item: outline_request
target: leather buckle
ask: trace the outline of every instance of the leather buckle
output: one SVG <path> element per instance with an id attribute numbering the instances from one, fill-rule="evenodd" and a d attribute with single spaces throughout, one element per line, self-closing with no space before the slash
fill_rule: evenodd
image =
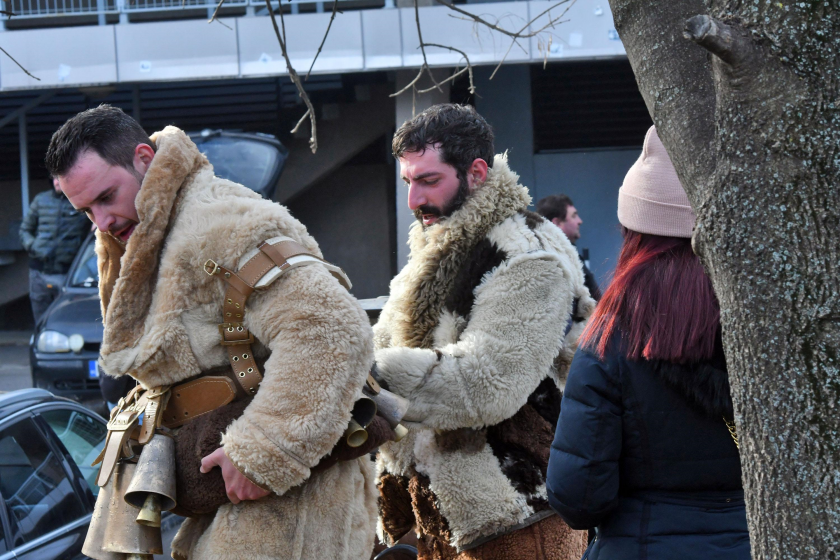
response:
<path id="1" fill-rule="evenodd" d="M 232 346 L 249 344 L 253 344 L 255 340 L 253 334 L 243 327 L 242 323 L 223 323 L 218 325 L 219 332 L 222 339 L 221 344 L 223 346 Z M 225 335 L 226 332 L 232 333 L 235 332 L 248 332 L 248 339 L 228 341 Z"/>
<path id="2" fill-rule="evenodd" d="M 208 259 L 204 264 L 203 268 L 205 272 L 210 276 L 217 275 L 220 271 L 220 267 L 213 259 Z"/>

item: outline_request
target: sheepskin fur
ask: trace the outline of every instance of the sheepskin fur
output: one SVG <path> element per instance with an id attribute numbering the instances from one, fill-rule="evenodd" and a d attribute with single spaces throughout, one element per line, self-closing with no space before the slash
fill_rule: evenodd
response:
<path id="1" fill-rule="evenodd" d="M 544 473 L 539 465 L 529 476 L 540 479 L 527 485 L 528 493 L 516 489 L 526 487 L 509 476 L 517 469 L 504 469 L 486 437 L 467 443 L 468 438 L 444 436 L 457 433 L 485 434 L 486 429 L 513 419 L 544 380 L 551 377 L 561 387 L 585 319 L 595 306 L 583 283 L 582 265 L 571 244 L 558 228 L 526 210 L 531 198 L 507 164 L 506 155 L 497 156 L 486 180 L 451 217 L 425 229 L 415 222 L 410 234 L 411 254 L 407 265 L 392 282 L 389 299 L 374 330 L 377 369 L 392 391 L 411 399 L 409 418 L 422 419 L 409 438 L 382 447 L 378 464 L 380 476 L 396 475 L 411 478 L 415 472 L 428 479 L 438 508 L 447 523 L 450 545 L 460 550 L 479 539 L 498 534 L 535 516 L 534 504 L 545 504 Z M 380 537 L 389 541 L 400 537 L 387 531 L 388 521 L 379 523 Z M 405 511 L 405 507 L 380 504 L 380 511 Z M 566 333 L 574 309 L 579 321 Z M 540 418 L 536 411 L 528 418 Z"/>
<path id="2" fill-rule="evenodd" d="M 258 358 L 267 358 L 260 390 L 245 411 L 222 436 L 227 455 L 249 478 L 275 492 L 264 499 L 222 507 L 214 517 L 187 520 L 172 546 L 181 559 L 366 559 L 372 550 L 376 511 L 374 471 L 368 458 L 342 463 L 310 477 L 310 471 L 341 437 L 373 359 L 371 327 L 361 306 L 321 265 L 292 269 L 272 284 L 255 292 L 247 302 L 246 326 L 258 340 L 253 349 Z M 211 165 L 182 131 L 169 126 L 153 137 L 158 149 L 136 200 L 140 222 L 125 247 L 109 235 L 97 234 L 104 325 L 101 364 L 109 375 L 132 375 L 145 387 L 177 383 L 210 368 L 227 365 L 227 354 L 219 343 L 218 324 L 223 322 L 222 305 L 226 283 L 205 273 L 202 265 L 209 259 L 234 270 L 240 257 L 264 240 L 283 235 L 292 238 L 320 257 L 317 243 L 283 206 L 263 199 L 243 186 L 215 177 Z"/>

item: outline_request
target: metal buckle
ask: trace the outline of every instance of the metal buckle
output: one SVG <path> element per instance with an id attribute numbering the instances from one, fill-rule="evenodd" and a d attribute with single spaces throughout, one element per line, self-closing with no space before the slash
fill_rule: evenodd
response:
<path id="1" fill-rule="evenodd" d="M 212 276 L 218 274 L 220 271 L 220 266 L 216 262 L 209 258 L 204 264 L 204 270 L 208 275 Z"/>
<path id="2" fill-rule="evenodd" d="M 246 330 L 241 323 L 223 323 L 218 325 L 219 332 L 222 339 L 220 344 L 223 346 L 233 346 L 238 345 L 253 344 L 255 340 L 253 334 Z M 248 332 L 248 339 L 230 341 L 226 340 L 225 331 L 230 332 Z"/>

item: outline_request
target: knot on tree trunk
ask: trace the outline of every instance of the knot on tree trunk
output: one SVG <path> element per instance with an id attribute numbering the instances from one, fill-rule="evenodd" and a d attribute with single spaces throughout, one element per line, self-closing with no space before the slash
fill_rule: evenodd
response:
<path id="1" fill-rule="evenodd" d="M 739 62 L 739 54 L 745 50 L 740 43 L 743 38 L 736 35 L 731 27 L 707 15 L 696 15 L 685 22 L 683 36 L 687 39 L 692 40 L 712 53 L 728 64 L 733 65 Z"/>
<path id="2" fill-rule="evenodd" d="M 683 36 L 701 46 L 714 55 L 717 60 L 717 71 L 729 86 L 735 91 L 748 91 L 769 61 L 758 45 L 754 42 L 747 32 L 706 15 L 697 15 L 687 20 L 684 25 Z"/>

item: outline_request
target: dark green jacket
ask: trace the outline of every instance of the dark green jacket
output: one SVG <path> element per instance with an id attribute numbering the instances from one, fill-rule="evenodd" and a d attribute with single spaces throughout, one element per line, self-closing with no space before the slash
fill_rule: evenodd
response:
<path id="1" fill-rule="evenodd" d="M 79 248 L 91 229 L 91 222 L 85 215 L 76 211 L 63 194 L 51 190 L 37 195 L 31 203 L 30 208 L 21 225 L 19 233 L 22 245 L 30 256 L 30 267 L 48 274 L 66 274 Z"/>

